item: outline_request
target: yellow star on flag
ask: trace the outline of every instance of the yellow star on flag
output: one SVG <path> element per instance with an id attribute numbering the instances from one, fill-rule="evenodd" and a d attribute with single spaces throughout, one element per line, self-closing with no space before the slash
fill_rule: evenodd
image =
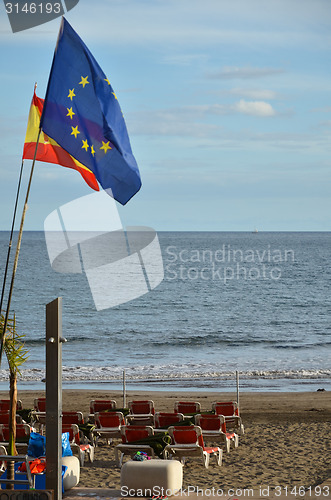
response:
<path id="1" fill-rule="evenodd" d="M 95 155 L 95 151 L 93 145 L 91 147 L 91 153 L 93 157 Z"/>
<path id="2" fill-rule="evenodd" d="M 88 142 L 87 140 L 82 140 L 83 144 L 82 148 L 86 150 L 87 151 L 89 147 Z"/>
<path id="3" fill-rule="evenodd" d="M 110 142 L 109 140 L 106 144 L 103 140 L 102 142 L 103 146 L 99 148 L 102 150 L 104 150 L 105 154 L 106 154 L 108 150 L 113 149 L 109 146 L 109 142 Z"/>
<path id="4" fill-rule="evenodd" d="M 106 81 L 109 86 L 110 84 L 110 83 L 108 79 L 108 78 L 103 79 Z"/>
<path id="5" fill-rule="evenodd" d="M 88 76 L 84 77 L 82 75 L 81 80 L 79 83 L 80 84 L 84 87 L 82 88 L 85 88 L 85 85 L 91 83 L 89 82 L 88 81 Z"/>
<path id="6" fill-rule="evenodd" d="M 69 95 L 67 97 L 71 99 L 72 102 L 73 97 L 77 96 L 74 94 L 74 89 L 70 90 L 69 88 Z"/>
<path id="7" fill-rule="evenodd" d="M 72 118 L 75 114 L 72 109 L 72 106 L 71 108 L 67 108 L 68 114 L 65 116 L 70 116 L 71 120 Z"/>
<path id="8" fill-rule="evenodd" d="M 71 129 L 72 128 L 71 136 L 72 135 L 76 136 L 74 137 L 77 138 L 77 135 L 81 133 L 80 132 L 78 129 L 78 126 L 74 127 L 72 125 Z"/>
<path id="9" fill-rule="evenodd" d="M 117 97 L 115 93 L 113 91 L 112 93 L 114 96 L 117 101 Z"/>

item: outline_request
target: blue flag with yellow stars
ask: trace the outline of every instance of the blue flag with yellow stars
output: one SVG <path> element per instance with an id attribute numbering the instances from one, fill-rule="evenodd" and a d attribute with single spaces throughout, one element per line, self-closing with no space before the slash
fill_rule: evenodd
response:
<path id="1" fill-rule="evenodd" d="M 84 43 L 66 20 L 62 18 L 58 41 L 56 47 L 49 79 L 41 120 L 41 127 L 44 133 L 54 140 L 73 157 L 92 171 L 103 189 L 111 189 L 113 197 L 123 205 L 129 201 L 141 187 L 141 181 L 138 167 L 132 152 L 124 118 L 115 93 L 108 79 Z"/>

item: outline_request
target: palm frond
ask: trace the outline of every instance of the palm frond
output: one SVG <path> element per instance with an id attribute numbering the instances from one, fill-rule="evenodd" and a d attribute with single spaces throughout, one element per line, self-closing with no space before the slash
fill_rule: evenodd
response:
<path id="1" fill-rule="evenodd" d="M 18 334 L 16 330 L 16 319 L 14 314 L 13 318 L 9 319 L 4 340 L 4 351 L 5 351 L 9 367 L 11 373 L 20 374 L 20 370 L 19 368 L 28 358 L 28 351 L 23 340 L 25 335 L 21 334 Z M 3 333 L 4 319 L 3 314 L 0 317 L 0 332 Z"/>

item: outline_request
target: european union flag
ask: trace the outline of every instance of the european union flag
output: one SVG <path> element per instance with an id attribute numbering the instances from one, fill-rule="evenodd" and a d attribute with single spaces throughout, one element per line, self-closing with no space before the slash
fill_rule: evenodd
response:
<path id="1" fill-rule="evenodd" d="M 115 93 L 108 79 L 84 43 L 66 20 L 62 18 L 59 36 L 50 73 L 41 122 L 41 127 L 44 132 L 77 160 L 90 169 L 94 174 L 103 189 L 111 189 L 113 197 L 123 205 L 141 188 L 141 181 L 138 167 L 132 152 L 124 119 Z"/>

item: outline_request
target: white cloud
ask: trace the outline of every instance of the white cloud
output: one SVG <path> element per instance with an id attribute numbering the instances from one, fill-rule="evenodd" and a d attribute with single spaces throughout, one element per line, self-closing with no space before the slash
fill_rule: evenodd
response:
<path id="1" fill-rule="evenodd" d="M 194 110 L 188 107 L 179 109 L 153 111 L 155 112 L 144 113 L 142 121 L 140 113 L 136 113 L 132 121 L 128 122 L 129 133 L 137 135 L 166 136 L 201 138 L 217 135 L 220 127 L 212 124 L 200 123 L 199 120 L 203 115 L 204 111 L 203 107 L 198 107 Z"/>
<path id="2" fill-rule="evenodd" d="M 143 112 L 143 119 L 141 113 L 133 113 L 127 116 L 128 129 L 130 134 L 138 135 L 183 136 L 201 138 L 210 136 L 217 137 L 222 133 L 223 128 L 221 124 L 207 123 L 208 118 L 214 115 L 219 116 L 238 114 L 249 115 L 259 117 L 268 117 L 276 115 L 275 111 L 269 103 L 262 101 L 247 101 L 241 100 L 234 104 L 225 105 L 217 104 L 182 106 L 182 107 Z"/>
<path id="3" fill-rule="evenodd" d="M 173 53 L 175 54 L 169 54 L 164 57 L 163 62 L 166 64 L 176 65 L 183 66 L 189 66 L 195 64 L 208 62 L 209 56 L 206 54 L 179 54 Z"/>
<path id="4" fill-rule="evenodd" d="M 263 101 L 249 101 L 241 100 L 235 104 L 232 108 L 237 112 L 249 115 L 263 117 L 267 117 L 274 116 L 276 113 L 272 106 L 268 103 Z"/>
<path id="5" fill-rule="evenodd" d="M 223 105 L 221 104 L 214 104 L 183 106 L 175 108 L 161 109 L 147 112 L 143 111 L 143 119 L 140 112 L 134 113 L 127 116 L 127 123 L 130 134 L 139 135 L 195 137 L 197 138 L 212 137 L 217 137 L 224 132 L 221 123 L 207 123 L 208 118 L 214 115 L 221 116 L 239 114 L 261 117 L 261 118 L 275 116 L 276 112 L 270 104 L 264 101 L 249 101 L 241 100 L 234 104 Z"/>
<path id="6" fill-rule="evenodd" d="M 264 100 L 268 99 L 269 100 L 273 100 L 279 98 L 278 94 L 275 92 L 271 90 L 261 89 L 252 89 L 234 88 L 229 91 L 230 94 L 248 98 L 251 99 Z"/>
<path id="7" fill-rule="evenodd" d="M 216 0 L 206 0 L 202 2 L 198 0 L 165 0 L 141 1 L 125 0 L 118 2 L 103 0 L 94 0 L 92 10 L 89 2 L 81 2 L 73 11 L 73 17 L 81 16 L 80 22 L 84 32 L 89 33 L 93 30 L 92 39 L 99 38 L 102 33 L 106 33 L 113 43 L 128 44 L 140 44 L 150 43 L 154 46 L 167 41 L 169 45 L 188 44 L 191 48 L 213 43 L 219 43 L 245 47 L 278 46 L 285 47 L 306 45 L 316 50 L 331 44 L 331 38 L 329 34 L 330 18 L 326 0 L 291 0 L 268 0 L 266 8 L 261 8 L 261 0 L 238 0 L 231 2 Z M 320 33 L 321 22 L 325 35 L 321 40 Z"/>
<path id="8" fill-rule="evenodd" d="M 331 112 L 331 106 L 325 106 L 323 107 L 318 108 L 314 108 L 310 111 L 314 112 L 318 112 L 329 113 Z"/>
<path id="9" fill-rule="evenodd" d="M 215 115 L 225 115 L 231 113 L 231 107 L 226 105 L 216 104 L 212 104 L 208 105 L 198 105 L 184 106 L 178 109 L 181 114 L 187 115 L 187 118 L 196 116 L 197 117 L 201 117 L 204 115 L 212 114 Z"/>
<path id="10" fill-rule="evenodd" d="M 327 121 L 320 122 L 318 125 L 318 127 L 322 127 L 320 128 L 327 127 L 327 128 L 331 127 L 331 120 L 325 120 Z"/>
<path id="11" fill-rule="evenodd" d="M 275 75 L 284 73 L 285 72 L 282 68 L 278 68 L 260 67 L 262 68 L 246 66 L 248 67 L 239 67 L 225 66 L 219 71 L 211 73 L 207 76 L 212 79 L 252 79 Z"/>
<path id="12" fill-rule="evenodd" d="M 267 117 L 276 115 L 276 112 L 269 102 L 261 101 L 246 101 L 242 99 L 234 104 L 224 105 L 220 104 L 200 105 L 184 106 L 171 111 L 172 118 L 179 115 L 187 120 L 191 120 L 203 117 L 209 115 L 229 115 L 235 113 L 263 117 Z M 164 117 L 169 112 L 162 112 Z"/>
<path id="13" fill-rule="evenodd" d="M 89 47 L 99 43 L 108 43 L 112 47 L 150 44 L 154 47 L 160 44 L 168 43 L 169 48 L 184 45 L 191 48 L 204 46 L 217 43 L 233 47 L 294 47 L 306 46 L 313 50 L 325 49 L 331 46 L 330 25 L 330 18 L 326 0 L 291 0 L 268 0 L 266 8 L 261 9 L 261 0 L 237 0 L 233 2 L 221 2 L 217 0 L 206 0 L 202 2 L 195 0 L 152 0 L 147 1 L 121 0 L 94 0 L 91 8 L 91 2 L 82 0 L 66 16 L 75 29 L 83 38 Z M 12 35 L 7 15 L 0 16 L 0 39 L 11 37 L 11 44 L 36 44 L 49 40 L 55 43 L 60 21 L 56 19 L 39 27 Z"/>

